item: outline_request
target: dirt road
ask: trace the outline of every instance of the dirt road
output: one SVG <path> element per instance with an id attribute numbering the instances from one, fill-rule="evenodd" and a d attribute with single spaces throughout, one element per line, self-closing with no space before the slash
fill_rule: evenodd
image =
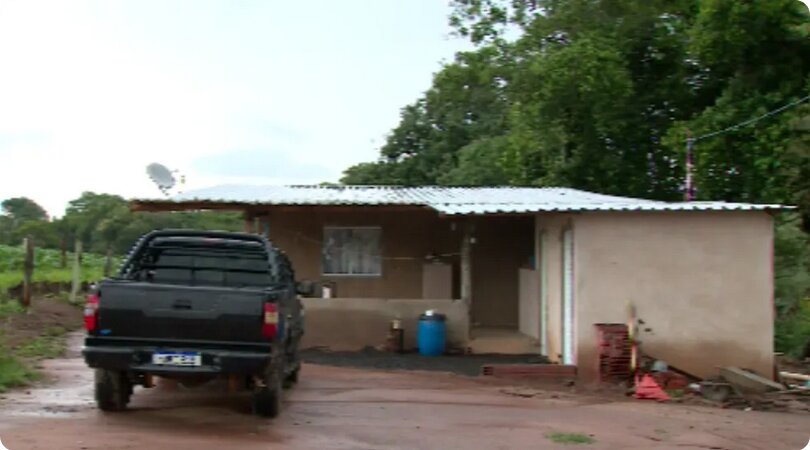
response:
<path id="1" fill-rule="evenodd" d="M 160 387 L 148 390 L 137 389 L 129 412 L 102 415 L 92 405 L 91 376 L 74 350 L 67 359 L 46 361 L 45 368 L 55 379 L 48 386 L 5 395 L 0 401 L 0 438 L 9 450 L 40 449 L 270 449 L 496 449 L 571 448 L 576 446 L 553 443 L 547 436 L 553 432 L 580 433 L 593 437 L 594 443 L 577 447 L 593 449 L 803 449 L 810 437 L 810 416 L 722 410 L 678 405 L 660 405 L 636 401 L 605 402 L 597 397 L 547 392 L 525 399 L 504 386 L 442 373 L 398 373 L 309 365 L 303 368 L 301 383 L 287 395 L 284 414 L 276 420 L 263 420 L 250 415 L 248 397 L 230 395 L 215 387 L 192 389 Z"/>

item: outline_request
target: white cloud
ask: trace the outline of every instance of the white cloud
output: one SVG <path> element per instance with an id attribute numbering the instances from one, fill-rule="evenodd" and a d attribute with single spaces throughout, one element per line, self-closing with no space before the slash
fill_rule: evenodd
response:
<path id="1" fill-rule="evenodd" d="M 374 159 L 382 138 L 397 122 L 399 109 L 428 87 L 432 73 L 464 43 L 447 39 L 447 4 L 433 0 L 317 1 L 312 2 L 118 1 L 40 1 L 0 0 L 0 151 L 0 199 L 23 195 L 36 199 L 52 213 L 61 214 L 66 202 L 88 189 L 127 196 L 153 196 L 158 193 L 145 174 L 145 165 L 156 160 L 187 174 L 189 187 L 200 187 L 219 182 L 257 182 L 272 183 L 334 181 L 348 164 Z M 291 177 L 252 173 L 244 177 L 225 170 L 227 176 L 197 171 L 199 161 L 239 152 L 263 150 L 281 152 L 279 162 L 290 166 Z"/>

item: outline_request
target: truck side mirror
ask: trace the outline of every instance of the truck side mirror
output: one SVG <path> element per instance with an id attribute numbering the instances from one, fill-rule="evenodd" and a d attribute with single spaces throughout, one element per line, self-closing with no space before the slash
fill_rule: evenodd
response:
<path id="1" fill-rule="evenodd" d="M 305 297 L 310 297 L 314 295 L 315 291 L 315 284 L 310 281 L 301 281 L 297 283 L 296 288 L 298 294 Z"/>

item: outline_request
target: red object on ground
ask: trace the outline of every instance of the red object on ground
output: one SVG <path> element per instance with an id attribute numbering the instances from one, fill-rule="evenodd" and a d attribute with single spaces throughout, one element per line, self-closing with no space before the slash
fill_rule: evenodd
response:
<path id="1" fill-rule="evenodd" d="M 670 400 L 670 396 L 663 390 L 649 374 L 644 374 L 639 382 L 639 380 L 637 376 L 636 383 L 635 398 L 640 399 L 648 399 L 660 401 L 666 401 Z"/>
<path id="2" fill-rule="evenodd" d="M 652 377 L 660 387 L 666 390 L 672 390 L 685 389 L 689 383 L 689 380 L 684 375 L 671 371 L 666 371 L 653 374 Z"/>

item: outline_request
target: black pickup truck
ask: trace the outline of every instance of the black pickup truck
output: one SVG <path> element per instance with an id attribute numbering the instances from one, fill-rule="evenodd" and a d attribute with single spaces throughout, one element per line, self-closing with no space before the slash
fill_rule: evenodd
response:
<path id="1" fill-rule="evenodd" d="M 219 378 L 227 378 L 231 389 L 249 389 L 253 391 L 253 407 L 256 414 L 269 417 L 277 416 L 281 406 L 281 389 L 296 382 L 300 368 L 298 346 L 303 330 L 303 310 L 298 296 L 311 290 L 307 283 L 297 283 L 288 257 L 262 236 L 238 233 L 185 230 L 163 230 L 149 233 L 138 241 L 115 277 L 100 282 L 89 294 L 84 314 L 85 326 L 88 332 L 82 352 L 85 362 L 95 370 L 95 396 L 98 407 L 106 412 L 125 409 L 136 384 L 152 388 L 154 376 L 176 380 L 185 385 L 193 385 Z"/>

